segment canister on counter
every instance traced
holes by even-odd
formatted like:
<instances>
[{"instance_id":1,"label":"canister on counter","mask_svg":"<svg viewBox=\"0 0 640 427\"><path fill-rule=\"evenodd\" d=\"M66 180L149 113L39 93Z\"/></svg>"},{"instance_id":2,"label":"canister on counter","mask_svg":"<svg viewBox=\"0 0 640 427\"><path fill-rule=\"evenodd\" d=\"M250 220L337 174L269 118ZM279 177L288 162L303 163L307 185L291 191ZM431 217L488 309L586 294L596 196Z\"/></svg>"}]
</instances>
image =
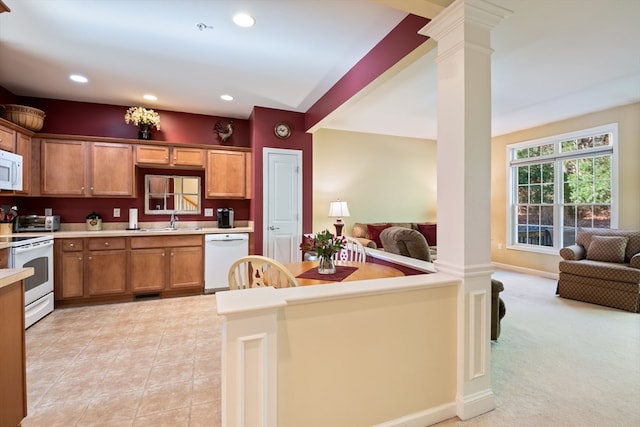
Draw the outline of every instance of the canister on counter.
<instances>
[{"instance_id":1,"label":"canister on counter","mask_svg":"<svg viewBox=\"0 0 640 427\"><path fill-rule=\"evenodd\" d=\"M98 231L102 230L102 219L97 213L93 212L86 217L86 222L87 230L90 231Z\"/></svg>"}]
</instances>

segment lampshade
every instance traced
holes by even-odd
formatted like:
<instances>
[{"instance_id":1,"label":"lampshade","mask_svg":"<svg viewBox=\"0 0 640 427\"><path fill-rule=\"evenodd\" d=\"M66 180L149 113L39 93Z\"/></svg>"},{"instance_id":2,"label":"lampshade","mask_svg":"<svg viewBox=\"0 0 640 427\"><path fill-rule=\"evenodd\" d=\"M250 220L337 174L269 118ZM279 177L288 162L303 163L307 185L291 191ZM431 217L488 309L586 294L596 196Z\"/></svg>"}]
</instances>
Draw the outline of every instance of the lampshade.
<instances>
[{"instance_id":1,"label":"lampshade","mask_svg":"<svg viewBox=\"0 0 640 427\"><path fill-rule=\"evenodd\" d=\"M338 218L345 217L349 217L350 215L347 203L346 201L341 201L337 200L339 201L334 201L330 203L329 215L327 216Z\"/></svg>"}]
</instances>

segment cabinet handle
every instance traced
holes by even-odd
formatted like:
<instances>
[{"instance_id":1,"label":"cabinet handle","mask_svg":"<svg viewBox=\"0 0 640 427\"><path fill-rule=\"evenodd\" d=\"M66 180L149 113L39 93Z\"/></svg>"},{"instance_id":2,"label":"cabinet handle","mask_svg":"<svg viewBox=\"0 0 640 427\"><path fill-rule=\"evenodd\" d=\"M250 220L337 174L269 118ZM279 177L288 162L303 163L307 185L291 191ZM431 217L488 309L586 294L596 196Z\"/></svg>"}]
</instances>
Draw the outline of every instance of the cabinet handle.
<instances>
[{"instance_id":1,"label":"cabinet handle","mask_svg":"<svg viewBox=\"0 0 640 427\"><path fill-rule=\"evenodd\" d=\"M82 257L78 257L78 261L82 261Z\"/></svg>"},{"instance_id":2,"label":"cabinet handle","mask_svg":"<svg viewBox=\"0 0 640 427\"><path fill-rule=\"evenodd\" d=\"M90 187L90 190L93 191L94 189L94 187Z\"/></svg>"},{"instance_id":3,"label":"cabinet handle","mask_svg":"<svg viewBox=\"0 0 640 427\"><path fill-rule=\"evenodd\" d=\"M104 245L108 247L109 246L109 242L105 242Z\"/></svg>"},{"instance_id":4,"label":"cabinet handle","mask_svg":"<svg viewBox=\"0 0 640 427\"><path fill-rule=\"evenodd\" d=\"M88 260L92 260L92 257L90 256L89 255Z\"/></svg>"},{"instance_id":5,"label":"cabinet handle","mask_svg":"<svg viewBox=\"0 0 640 427\"><path fill-rule=\"evenodd\" d=\"M84 185L83 187L82 185L81 190L84 191L85 189Z\"/></svg>"},{"instance_id":6,"label":"cabinet handle","mask_svg":"<svg viewBox=\"0 0 640 427\"><path fill-rule=\"evenodd\" d=\"M70 247L74 247L74 244L72 243L69 244Z\"/></svg>"}]
</instances>

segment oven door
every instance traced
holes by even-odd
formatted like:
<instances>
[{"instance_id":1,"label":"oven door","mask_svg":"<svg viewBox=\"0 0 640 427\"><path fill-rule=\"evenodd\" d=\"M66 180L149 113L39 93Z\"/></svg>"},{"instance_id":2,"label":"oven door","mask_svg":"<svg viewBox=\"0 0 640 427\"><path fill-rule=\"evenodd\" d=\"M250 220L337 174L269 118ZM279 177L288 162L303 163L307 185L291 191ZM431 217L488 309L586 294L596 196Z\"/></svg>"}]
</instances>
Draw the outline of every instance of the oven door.
<instances>
[{"instance_id":1,"label":"oven door","mask_svg":"<svg viewBox=\"0 0 640 427\"><path fill-rule=\"evenodd\" d=\"M34 268L34 275L25 280L25 305L32 303L43 296L53 291L53 240L47 240L47 241L35 243L36 244L12 248L12 268Z\"/></svg>"}]
</instances>

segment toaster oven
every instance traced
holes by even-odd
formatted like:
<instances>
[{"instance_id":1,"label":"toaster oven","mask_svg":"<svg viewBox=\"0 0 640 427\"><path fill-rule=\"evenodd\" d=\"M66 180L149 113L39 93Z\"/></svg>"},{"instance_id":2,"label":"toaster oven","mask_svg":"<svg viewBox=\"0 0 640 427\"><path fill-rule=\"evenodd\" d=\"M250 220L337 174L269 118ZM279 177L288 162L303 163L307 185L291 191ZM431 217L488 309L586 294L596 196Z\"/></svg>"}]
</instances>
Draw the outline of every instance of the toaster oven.
<instances>
[{"instance_id":1,"label":"toaster oven","mask_svg":"<svg viewBox=\"0 0 640 427\"><path fill-rule=\"evenodd\" d=\"M60 227L60 216L56 215L28 215L24 216L18 216L16 220L15 231L18 232L23 232L58 231Z\"/></svg>"}]
</instances>

